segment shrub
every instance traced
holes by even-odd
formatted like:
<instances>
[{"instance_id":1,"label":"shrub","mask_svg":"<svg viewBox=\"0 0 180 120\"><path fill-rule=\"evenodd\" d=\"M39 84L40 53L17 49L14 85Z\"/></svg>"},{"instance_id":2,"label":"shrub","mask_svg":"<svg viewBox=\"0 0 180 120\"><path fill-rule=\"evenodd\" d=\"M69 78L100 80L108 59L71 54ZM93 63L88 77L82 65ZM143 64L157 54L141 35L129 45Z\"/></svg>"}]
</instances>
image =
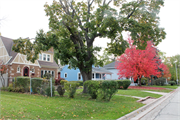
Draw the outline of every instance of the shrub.
<instances>
[{"instance_id":1,"label":"shrub","mask_svg":"<svg viewBox=\"0 0 180 120\"><path fill-rule=\"evenodd\" d=\"M174 81L169 81L169 84L172 86L176 84L176 82Z\"/></svg>"},{"instance_id":2,"label":"shrub","mask_svg":"<svg viewBox=\"0 0 180 120\"><path fill-rule=\"evenodd\" d=\"M27 92L29 91L29 87L30 79L29 77L23 77L22 76L15 78L15 79L14 83L15 81L15 87L23 87L26 93Z\"/></svg>"},{"instance_id":3,"label":"shrub","mask_svg":"<svg viewBox=\"0 0 180 120\"><path fill-rule=\"evenodd\" d=\"M49 73L45 73L43 76L43 78L48 79L49 79L53 76Z\"/></svg>"},{"instance_id":4,"label":"shrub","mask_svg":"<svg viewBox=\"0 0 180 120\"><path fill-rule=\"evenodd\" d=\"M84 82L84 86L87 86L88 92L90 95L92 99L96 99L97 98L98 90L100 86L100 82L91 80L86 81Z\"/></svg>"},{"instance_id":5,"label":"shrub","mask_svg":"<svg viewBox=\"0 0 180 120\"><path fill-rule=\"evenodd\" d=\"M118 88L118 83L115 81L103 81L101 85L101 87L100 92L99 92L103 100L104 98L106 101L110 101L110 100L114 94L118 91L117 86Z\"/></svg>"},{"instance_id":6,"label":"shrub","mask_svg":"<svg viewBox=\"0 0 180 120\"><path fill-rule=\"evenodd\" d=\"M127 89L131 83L132 82L128 79L124 79L126 80L122 80L123 84L123 89Z\"/></svg>"},{"instance_id":7,"label":"shrub","mask_svg":"<svg viewBox=\"0 0 180 120\"><path fill-rule=\"evenodd\" d=\"M155 85L159 85L163 86L165 84L166 80L166 78L157 78L159 79L155 80Z\"/></svg>"},{"instance_id":8,"label":"shrub","mask_svg":"<svg viewBox=\"0 0 180 120\"><path fill-rule=\"evenodd\" d=\"M63 96L65 92L64 86L60 85L57 87L57 91L60 96Z\"/></svg>"},{"instance_id":9,"label":"shrub","mask_svg":"<svg viewBox=\"0 0 180 120\"><path fill-rule=\"evenodd\" d=\"M62 80L66 80L63 78L59 78L61 79L55 79L55 85L60 85L60 81Z\"/></svg>"},{"instance_id":10,"label":"shrub","mask_svg":"<svg viewBox=\"0 0 180 120\"><path fill-rule=\"evenodd\" d=\"M2 87L1 90L4 91L8 90L8 88L6 87Z\"/></svg>"},{"instance_id":11,"label":"shrub","mask_svg":"<svg viewBox=\"0 0 180 120\"><path fill-rule=\"evenodd\" d=\"M79 86L83 86L83 81L77 81L79 82Z\"/></svg>"},{"instance_id":12,"label":"shrub","mask_svg":"<svg viewBox=\"0 0 180 120\"><path fill-rule=\"evenodd\" d=\"M47 87L45 91L47 96L51 96L51 90L49 86L48 89ZM54 92L55 90L54 86L52 86L52 96L54 96Z\"/></svg>"},{"instance_id":13,"label":"shrub","mask_svg":"<svg viewBox=\"0 0 180 120\"><path fill-rule=\"evenodd\" d=\"M118 84L118 89L122 89L123 85L123 81L121 80L116 80Z\"/></svg>"},{"instance_id":14,"label":"shrub","mask_svg":"<svg viewBox=\"0 0 180 120\"><path fill-rule=\"evenodd\" d=\"M42 83L42 79L40 78L34 78L31 80L31 84L33 93L38 93L37 88L40 87L41 87Z\"/></svg>"},{"instance_id":15,"label":"shrub","mask_svg":"<svg viewBox=\"0 0 180 120\"><path fill-rule=\"evenodd\" d=\"M9 85L8 90L10 92L11 92L13 88L14 87L10 87Z\"/></svg>"},{"instance_id":16,"label":"shrub","mask_svg":"<svg viewBox=\"0 0 180 120\"><path fill-rule=\"evenodd\" d=\"M76 92L76 90L79 85L79 83L73 82L66 82L65 84L64 82L64 87L65 89L68 93L69 98L74 98L74 96Z\"/></svg>"},{"instance_id":17,"label":"shrub","mask_svg":"<svg viewBox=\"0 0 180 120\"><path fill-rule=\"evenodd\" d=\"M64 84L68 82L67 80L62 80L61 79L60 84L64 86Z\"/></svg>"},{"instance_id":18,"label":"shrub","mask_svg":"<svg viewBox=\"0 0 180 120\"><path fill-rule=\"evenodd\" d=\"M144 77L142 78L141 79L141 85L145 85L148 84L148 79Z\"/></svg>"}]
</instances>

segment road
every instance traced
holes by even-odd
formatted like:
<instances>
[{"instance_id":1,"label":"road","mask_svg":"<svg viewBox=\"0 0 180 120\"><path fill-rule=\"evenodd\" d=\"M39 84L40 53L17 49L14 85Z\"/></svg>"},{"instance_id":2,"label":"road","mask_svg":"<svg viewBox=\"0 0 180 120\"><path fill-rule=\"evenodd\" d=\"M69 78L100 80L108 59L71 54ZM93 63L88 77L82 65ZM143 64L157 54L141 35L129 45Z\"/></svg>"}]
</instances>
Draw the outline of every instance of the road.
<instances>
[{"instance_id":1,"label":"road","mask_svg":"<svg viewBox=\"0 0 180 120\"><path fill-rule=\"evenodd\" d=\"M158 106L152 110L150 112L140 119L141 120L180 120L180 88L179 86L178 91L176 91L173 95L168 98L162 103Z\"/></svg>"}]
</instances>

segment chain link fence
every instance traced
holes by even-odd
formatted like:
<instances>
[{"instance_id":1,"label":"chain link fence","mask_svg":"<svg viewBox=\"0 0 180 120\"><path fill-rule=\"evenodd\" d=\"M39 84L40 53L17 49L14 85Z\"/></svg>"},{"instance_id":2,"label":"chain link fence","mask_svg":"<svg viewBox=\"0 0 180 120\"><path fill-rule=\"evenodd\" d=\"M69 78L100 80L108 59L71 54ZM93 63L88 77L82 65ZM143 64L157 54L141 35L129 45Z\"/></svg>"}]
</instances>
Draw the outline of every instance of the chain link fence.
<instances>
[{"instance_id":1,"label":"chain link fence","mask_svg":"<svg viewBox=\"0 0 180 120\"><path fill-rule=\"evenodd\" d=\"M54 96L54 92L53 91L54 87L52 85L52 78L48 79L50 80L46 79L38 78L20 77L15 77L17 78L13 78L12 82L12 86L11 85L8 87L12 87L12 90L14 92L18 92L34 94L39 94L43 95L52 96L50 97Z\"/></svg>"}]
</instances>

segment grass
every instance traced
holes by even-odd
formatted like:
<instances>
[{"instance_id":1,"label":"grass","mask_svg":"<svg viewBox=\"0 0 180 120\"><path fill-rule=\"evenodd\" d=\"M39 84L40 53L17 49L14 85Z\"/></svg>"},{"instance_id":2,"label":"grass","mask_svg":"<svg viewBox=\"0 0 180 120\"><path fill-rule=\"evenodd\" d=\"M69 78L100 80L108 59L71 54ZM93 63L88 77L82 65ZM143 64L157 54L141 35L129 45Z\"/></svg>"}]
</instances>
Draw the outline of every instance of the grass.
<instances>
[{"instance_id":1,"label":"grass","mask_svg":"<svg viewBox=\"0 0 180 120\"><path fill-rule=\"evenodd\" d=\"M0 109L0 113L1 119L93 119L116 119L121 117L143 106L143 104L135 102L138 100L133 98L121 96L116 96L116 95L112 98L110 102L104 102L96 100L89 99L89 96L82 94L77 94L74 99L71 99L66 96L64 97L54 96L56 97L46 97L39 95L33 95L17 93L2 91L1 90ZM81 90L77 90L78 93Z\"/></svg>"},{"instance_id":2,"label":"grass","mask_svg":"<svg viewBox=\"0 0 180 120\"><path fill-rule=\"evenodd\" d=\"M162 96L163 95L155 94L146 92L142 92L144 91L142 90L129 89L125 90L118 90L118 93L117 94L125 95L136 96L141 97L145 97L149 96L154 98L158 98Z\"/></svg>"},{"instance_id":3,"label":"grass","mask_svg":"<svg viewBox=\"0 0 180 120\"><path fill-rule=\"evenodd\" d=\"M179 87L180 86L175 85L171 86L172 85L167 85L161 86L153 85L153 87L159 87L164 88L175 89Z\"/></svg>"}]
</instances>

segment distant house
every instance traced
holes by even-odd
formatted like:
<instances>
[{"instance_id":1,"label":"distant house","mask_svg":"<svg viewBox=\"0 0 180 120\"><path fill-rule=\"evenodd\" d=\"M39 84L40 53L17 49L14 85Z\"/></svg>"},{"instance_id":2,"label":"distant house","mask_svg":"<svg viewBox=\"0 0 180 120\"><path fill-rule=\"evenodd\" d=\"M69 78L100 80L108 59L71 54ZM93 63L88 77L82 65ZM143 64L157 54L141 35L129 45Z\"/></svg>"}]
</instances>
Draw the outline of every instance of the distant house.
<instances>
[{"instance_id":1,"label":"distant house","mask_svg":"<svg viewBox=\"0 0 180 120\"><path fill-rule=\"evenodd\" d=\"M118 77L120 76L117 75L118 71L115 67L116 66L116 62L112 62L112 63L105 65L103 68L111 72L112 74L113 72L112 76L108 75L106 75L107 79L111 79L112 77L112 80L118 80Z\"/></svg>"},{"instance_id":2,"label":"distant house","mask_svg":"<svg viewBox=\"0 0 180 120\"><path fill-rule=\"evenodd\" d=\"M13 44L13 39L8 38L1 36L0 37L0 58L7 66L8 64L8 77L26 76L31 77L44 77L42 76L46 73L51 73L54 78L58 78L58 69L59 67L54 60L54 52L53 48L51 48L47 51L41 51L41 54L39 54L39 59L37 60L33 63L29 61L27 61L26 57L27 56L13 51L12 52L12 47L14 43Z\"/></svg>"},{"instance_id":3,"label":"distant house","mask_svg":"<svg viewBox=\"0 0 180 120\"><path fill-rule=\"evenodd\" d=\"M79 69L68 69L68 65L65 65L61 70L61 78L64 78L69 81L76 81L83 80L82 76ZM107 74L111 76L112 74L111 72L103 68L101 68L93 67L92 70L92 80L107 80L106 74L107 76Z\"/></svg>"}]
</instances>

